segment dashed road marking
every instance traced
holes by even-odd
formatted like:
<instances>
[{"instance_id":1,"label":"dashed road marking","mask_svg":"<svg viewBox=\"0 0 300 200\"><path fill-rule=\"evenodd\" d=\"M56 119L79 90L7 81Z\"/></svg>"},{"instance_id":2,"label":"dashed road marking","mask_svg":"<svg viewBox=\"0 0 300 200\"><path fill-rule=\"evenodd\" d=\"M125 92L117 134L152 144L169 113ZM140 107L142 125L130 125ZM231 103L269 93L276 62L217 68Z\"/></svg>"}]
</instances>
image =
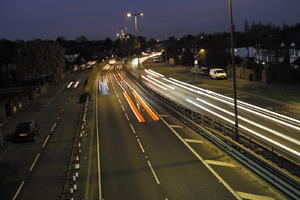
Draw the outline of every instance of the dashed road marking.
<instances>
[{"instance_id":1,"label":"dashed road marking","mask_svg":"<svg viewBox=\"0 0 300 200\"><path fill-rule=\"evenodd\" d=\"M16 195L14 195L12 200L16 200L16 199L18 196L25 182L23 181L25 180L23 180L17 190L15 194Z\"/></svg>"},{"instance_id":2,"label":"dashed road marking","mask_svg":"<svg viewBox=\"0 0 300 200\"><path fill-rule=\"evenodd\" d=\"M149 160L147 160L147 162L155 179L157 184L160 184L160 182L151 164Z\"/></svg>"},{"instance_id":3,"label":"dashed road marking","mask_svg":"<svg viewBox=\"0 0 300 200\"><path fill-rule=\"evenodd\" d=\"M128 121L129 121L129 118L126 112L125 115Z\"/></svg>"},{"instance_id":4,"label":"dashed road marking","mask_svg":"<svg viewBox=\"0 0 300 200\"><path fill-rule=\"evenodd\" d=\"M224 166L229 167L236 167L236 165L232 164L233 163L219 161L211 160L205 160L206 163L212 165Z\"/></svg>"},{"instance_id":5,"label":"dashed road marking","mask_svg":"<svg viewBox=\"0 0 300 200\"><path fill-rule=\"evenodd\" d=\"M139 139L137 139L137 141L143 153L145 153L145 151Z\"/></svg>"},{"instance_id":6,"label":"dashed road marking","mask_svg":"<svg viewBox=\"0 0 300 200\"><path fill-rule=\"evenodd\" d=\"M132 124L130 122L130 126L134 134L136 134L136 132Z\"/></svg>"},{"instance_id":7,"label":"dashed road marking","mask_svg":"<svg viewBox=\"0 0 300 200\"><path fill-rule=\"evenodd\" d=\"M42 147L43 149L45 147L48 140L50 136L51 135L48 135L43 144Z\"/></svg>"},{"instance_id":8,"label":"dashed road marking","mask_svg":"<svg viewBox=\"0 0 300 200\"><path fill-rule=\"evenodd\" d=\"M53 132L57 124L56 122L55 122L52 127L51 130L51 132Z\"/></svg>"},{"instance_id":9,"label":"dashed road marking","mask_svg":"<svg viewBox=\"0 0 300 200\"><path fill-rule=\"evenodd\" d=\"M125 110L125 109L122 104L121 106L123 110L124 112Z\"/></svg>"},{"instance_id":10,"label":"dashed road marking","mask_svg":"<svg viewBox=\"0 0 300 200\"><path fill-rule=\"evenodd\" d=\"M200 144L204 142L200 140L190 139L184 139L186 142L191 143L199 143Z\"/></svg>"},{"instance_id":11,"label":"dashed road marking","mask_svg":"<svg viewBox=\"0 0 300 200\"><path fill-rule=\"evenodd\" d=\"M40 153L38 153L33 162L29 170L29 171L33 171L32 170L34 167L36 163L40 156Z\"/></svg>"},{"instance_id":12,"label":"dashed road marking","mask_svg":"<svg viewBox=\"0 0 300 200\"><path fill-rule=\"evenodd\" d=\"M170 127L175 128L184 128L182 126L176 125L169 125Z\"/></svg>"},{"instance_id":13,"label":"dashed road marking","mask_svg":"<svg viewBox=\"0 0 300 200\"><path fill-rule=\"evenodd\" d=\"M245 199L254 200L274 200L274 198L266 196L261 195L257 195L243 192L238 192L237 190L238 195Z\"/></svg>"}]
</instances>

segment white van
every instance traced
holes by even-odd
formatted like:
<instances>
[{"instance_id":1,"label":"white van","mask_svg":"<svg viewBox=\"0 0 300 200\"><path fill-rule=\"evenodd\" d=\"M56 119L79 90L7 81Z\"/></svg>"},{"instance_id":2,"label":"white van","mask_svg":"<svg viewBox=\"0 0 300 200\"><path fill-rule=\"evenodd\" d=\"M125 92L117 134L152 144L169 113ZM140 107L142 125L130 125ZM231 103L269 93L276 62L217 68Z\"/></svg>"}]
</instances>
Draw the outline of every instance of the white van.
<instances>
[{"instance_id":1,"label":"white van","mask_svg":"<svg viewBox=\"0 0 300 200\"><path fill-rule=\"evenodd\" d=\"M212 79L225 79L227 78L227 74L226 73L223 69L219 68L213 68L212 70L211 68L209 74Z\"/></svg>"}]
</instances>

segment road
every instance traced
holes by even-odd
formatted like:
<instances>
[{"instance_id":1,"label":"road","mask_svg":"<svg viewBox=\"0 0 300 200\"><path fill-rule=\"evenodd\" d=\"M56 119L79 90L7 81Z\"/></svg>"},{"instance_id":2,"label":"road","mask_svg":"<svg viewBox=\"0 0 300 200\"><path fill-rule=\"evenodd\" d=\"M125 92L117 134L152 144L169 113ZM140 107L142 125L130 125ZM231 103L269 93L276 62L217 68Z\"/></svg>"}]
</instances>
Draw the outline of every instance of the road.
<instances>
[{"instance_id":1,"label":"road","mask_svg":"<svg viewBox=\"0 0 300 200\"><path fill-rule=\"evenodd\" d=\"M99 195L104 199L220 199L241 199L247 195L252 195L257 198L272 196L259 181L248 175L242 177L240 173L244 170L227 161L222 163L223 156L216 156L216 152L208 152L206 144L202 150L198 152L199 145L204 140L187 139L185 135L191 131L163 111L156 111L150 105L151 100L145 98L143 92L121 71L109 69L100 73L99 80L100 84L106 83L109 89L105 92L97 87L96 103L97 111L96 122L99 146L98 156L93 156L93 163L97 163L99 158L98 169L98 181L99 191L90 194L86 199L100 199ZM90 183L96 183L94 176ZM209 157L215 161L205 160ZM261 194L256 197L255 193ZM226 180L222 177L226 175ZM238 182L235 177L239 177Z\"/></svg>"},{"instance_id":2,"label":"road","mask_svg":"<svg viewBox=\"0 0 300 200\"><path fill-rule=\"evenodd\" d=\"M300 120L295 119L257 107L257 106L238 101L238 111L239 125L240 129L254 137L273 145L276 148L293 158L300 160ZM149 87L189 109L199 113L201 113L230 125L234 125L234 121L233 102L231 98L203 89L169 77L166 77L151 70L143 70L142 75L142 79Z\"/></svg>"},{"instance_id":3,"label":"road","mask_svg":"<svg viewBox=\"0 0 300 200\"><path fill-rule=\"evenodd\" d=\"M81 111L81 104L79 104L80 96L82 93L83 86L88 74L87 70L86 72L78 72L68 75L54 86L47 92L34 101L27 109L15 115L2 129L6 139L10 142L8 149L1 155L0 166L0 197L5 200L16 199L57 199L61 194L63 187L66 172L71 150L72 140L77 130ZM21 121L29 121L36 120L40 128L40 134L35 142L13 144L11 140L16 124Z\"/></svg>"}]
</instances>

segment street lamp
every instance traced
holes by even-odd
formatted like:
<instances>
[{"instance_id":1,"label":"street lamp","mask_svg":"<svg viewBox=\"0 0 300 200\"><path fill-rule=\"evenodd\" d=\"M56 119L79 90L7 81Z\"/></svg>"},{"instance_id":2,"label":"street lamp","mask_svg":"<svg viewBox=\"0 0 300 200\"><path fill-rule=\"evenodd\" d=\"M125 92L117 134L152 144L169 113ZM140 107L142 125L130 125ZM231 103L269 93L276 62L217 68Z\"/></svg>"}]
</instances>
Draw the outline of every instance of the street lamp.
<instances>
[{"instance_id":1,"label":"street lamp","mask_svg":"<svg viewBox=\"0 0 300 200\"><path fill-rule=\"evenodd\" d=\"M129 18L134 17L135 29L135 41L138 49L137 51L138 61L139 77L140 79L140 69L139 54L139 49L137 36L138 28L138 16L142 16L145 14L141 13L127 13L127 17Z\"/></svg>"},{"instance_id":2,"label":"street lamp","mask_svg":"<svg viewBox=\"0 0 300 200\"><path fill-rule=\"evenodd\" d=\"M235 122L235 126L234 139L235 141L239 141L238 121L237 101L236 81L236 71L234 55L234 26L233 19L232 4L232 0L228 0L228 6L229 12L230 24L231 46L231 55L233 74L233 86L234 104Z\"/></svg>"}]
</instances>

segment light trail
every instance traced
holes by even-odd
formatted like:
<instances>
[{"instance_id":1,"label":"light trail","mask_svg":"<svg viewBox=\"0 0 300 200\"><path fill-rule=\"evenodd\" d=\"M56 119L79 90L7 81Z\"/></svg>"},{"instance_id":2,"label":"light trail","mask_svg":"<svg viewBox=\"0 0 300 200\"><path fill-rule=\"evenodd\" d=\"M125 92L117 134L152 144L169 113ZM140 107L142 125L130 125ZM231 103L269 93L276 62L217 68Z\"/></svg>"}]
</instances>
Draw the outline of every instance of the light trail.
<instances>
[{"instance_id":1,"label":"light trail","mask_svg":"<svg viewBox=\"0 0 300 200\"><path fill-rule=\"evenodd\" d=\"M151 80L143 75L141 77L146 80L160 88L164 90L166 90L168 89L164 87Z\"/></svg>"},{"instance_id":2,"label":"light trail","mask_svg":"<svg viewBox=\"0 0 300 200\"><path fill-rule=\"evenodd\" d=\"M188 90L208 97L232 106L234 106L233 103L227 101L221 98L218 98L210 94L215 94L216 94L223 97L223 95L220 95L214 92L202 89L183 82L172 78L170 78L171 80L169 80L165 78L162 79L164 80L180 87ZM238 105L238 109L241 109L246 111L251 112L251 113L267 119L276 122L293 129L300 131L300 127L294 125L270 116L268 115L263 114L259 112L251 110L251 109ZM188 85L192 87L193 88L190 88L186 86L183 86L185 85ZM201 91L194 90L196 89L200 89ZM226 97L227 98L231 99L232 98ZM185 84L182 86L181 84ZM172 79L174 81L171 81ZM195 89L191 89L194 88L196 88ZM178 83L182 83L180 84ZM207 94L208 92L209 94ZM239 100L238 102L240 102ZM250 103L249 105L251 105Z\"/></svg>"},{"instance_id":3,"label":"light trail","mask_svg":"<svg viewBox=\"0 0 300 200\"><path fill-rule=\"evenodd\" d=\"M123 92L123 94L125 97L128 103L135 115L139 122L141 123L145 122L145 120L134 104L133 102L127 93L128 92Z\"/></svg>"},{"instance_id":4,"label":"light trail","mask_svg":"<svg viewBox=\"0 0 300 200\"><path fill-rule=\"evenodd\" d=\"M154 78L149 75L147 75L147 77L160 84L173 90L175 90L175 88L170 86L169 85L162 82Z\"/></svg>"},{"instance_id":5,"label":"light trail","mask_svg":"<svg viewBox=\"0 0 300 200\"><path fill-rule=\"evenodd\" d=\"M287 140L298 145L300 145L300 141L290 137L272 129L268 128L253 121L240 116L238 116L238 119L240 119L246 122L262 129L266 131L270 132L275 135L282 138ZM203 103L216 109L234 117L235 116L234 113L230 112L225 109L221 108L217 106L207 102L201 99L197 98L197 100Z\"/></svg>"},{"instance_id":6,"label":"light trail","mask_svg":"<svg viewBox=\"0 0 300 200\"><path fill-rule=\"evenodd\" d=\"M165 77L165 76L150 69L149 68L149 72L157 75L157 76L164 77Z\"/></svg>"},{"instance_id":7,"label":"light trail","mask_svg":"<svg viewBox=\"0 0 300 200\"><path fill-rule=\"evenodd\" d=\"M242 125L239 126L239 127L256 136L275 145L276 146L281 148L289 152L298 157L300 157L300 152L299 152L284 145L267 137L256 132ZM207 112L212 114L228 122L233 125L235 124L235 122L221 115L206 108L196 103L191 100L187 99L184 99L188 102L192 104L197 107L201 108L201 109L206 111Z\"/></svg>"},{"instance_id":8,"label":"light trail","mask_svg":"<svg viewBox=\"0 0 300 200\"><path fill-rule=\"evenodd\" d=\"M284 119L292 121L299 124L300 126L300 120L299 120L274 112L271 111L254 105L238 100L237 99L238 104L239 104L250 107L254 109L256 109L262 112L265 112L271 115L274 115L278 117L284 118ZM208 94L217 96L221 98L226 99L229 101L233 102L233 99L229 97L216 93L212 91L201 88L184 82L173 78L169 78L172 80L178 83L180 83L187 86L197 89L203 92ZM180 86L179 84L178 86Z\"/></svg>"},{"instance_id":9,"label":"light trail","mask_svg":"<svg viewBox=\"0 0 300 200\"><path fill-rule=\"evenodd\" d=\"M300 127L295 126L284 121L279 120L276 118L271 117L267 115L265 115L259 112L254 111L250 109L240 106L238 106L238 109L241 109L251 113L255 115L257 115L263 118L265 118L272 121L279 123L290 128L294 129L298 131L300 131ZM234 104L230 102L226 101L222 99L220 99L214 96L206 94L202 92L200 92L198 91L197 93L208 97L216 100L222 102L231 106L234 106Z\"/></svg>"},{"instance_id":10,"label":"light trail","mask_svg":"<svg viewBox=\"0 0 300 200\"><path fill-rule=\"evenodd\" d=\"M134 89L132 92L137 100L139 101L142 106L154 121L158 121L159 119L159 118L148 106L144 101L138 94Z\"/></svg>"},{"instance_id":11,"label":"light trail","mask_svg":"<svg viewBox=\"0 0 300 200\"><path fill-rule=\"evenodd\" d=\"M158 78L161 77L153 73L148 70L145 69L144 71L147 72L147 73L152 75Z\"/></svg>"}]
</instances>

